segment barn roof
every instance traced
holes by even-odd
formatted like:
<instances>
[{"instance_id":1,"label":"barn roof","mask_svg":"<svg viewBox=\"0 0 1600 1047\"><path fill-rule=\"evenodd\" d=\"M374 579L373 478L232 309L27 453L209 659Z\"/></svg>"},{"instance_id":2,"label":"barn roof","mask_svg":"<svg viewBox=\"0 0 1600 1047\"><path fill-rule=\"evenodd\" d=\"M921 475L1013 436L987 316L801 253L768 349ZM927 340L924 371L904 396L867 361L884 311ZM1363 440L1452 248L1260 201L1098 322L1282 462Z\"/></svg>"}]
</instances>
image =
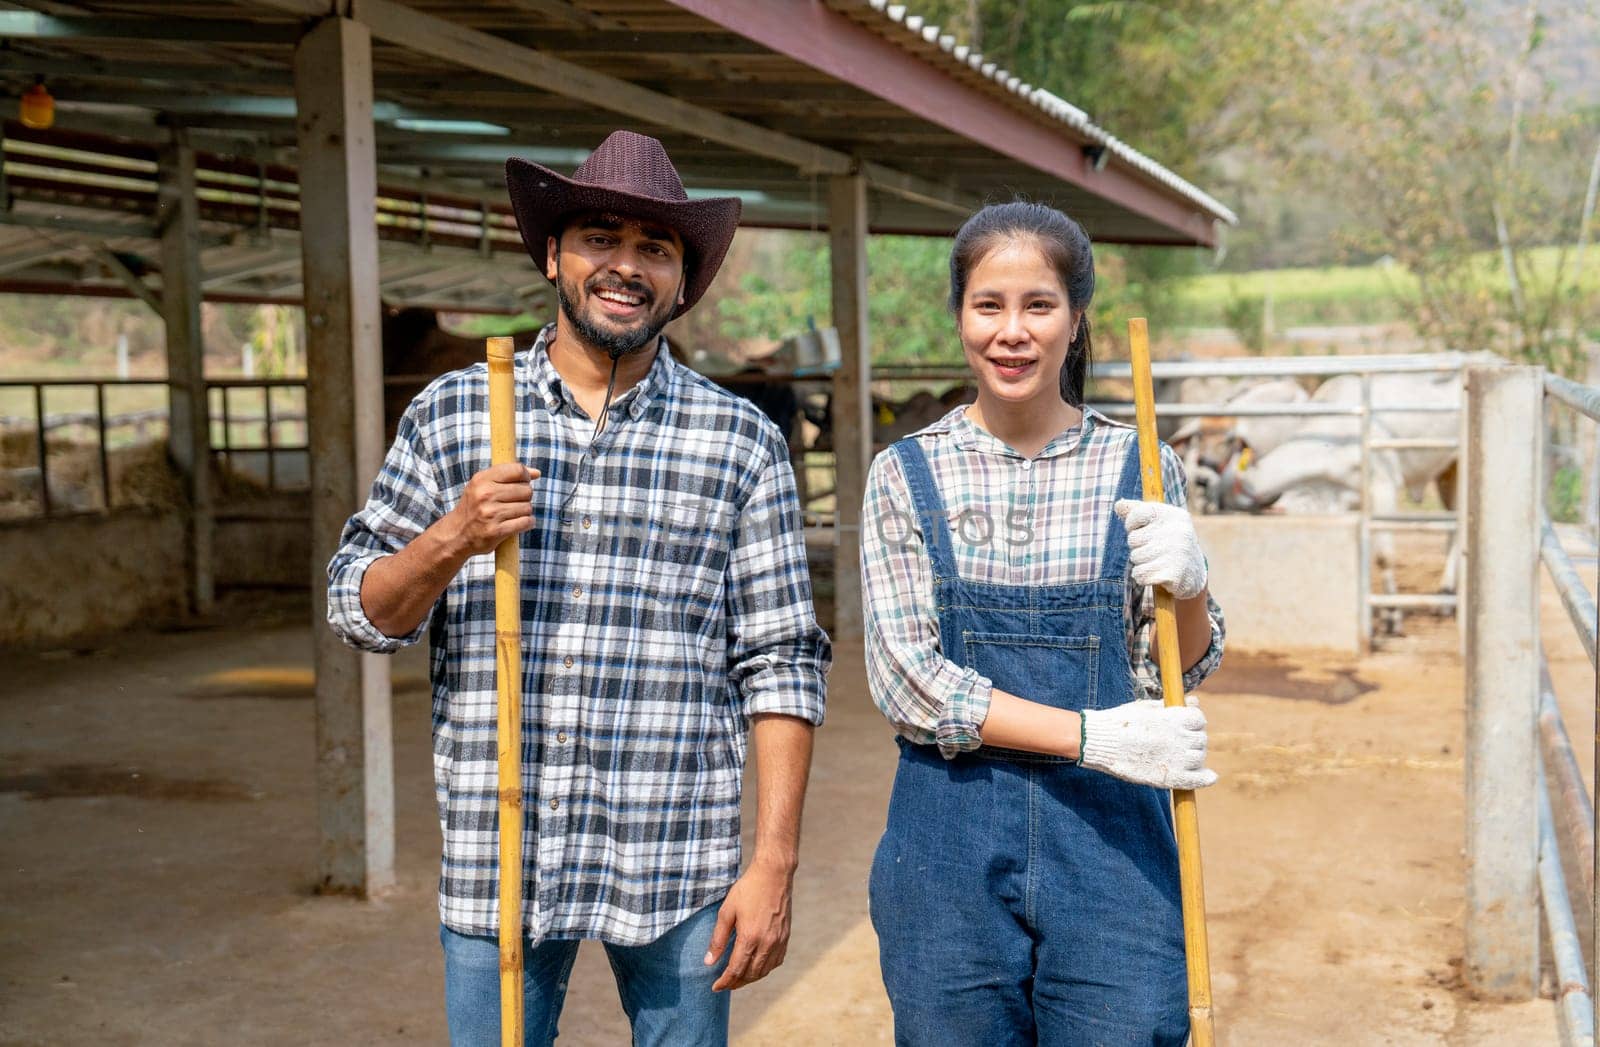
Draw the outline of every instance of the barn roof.
<instances>
[{"instance_id":1,"label":"barn roof","mask_svg":"<svg viewBox=\"0 0 1600 1047\"><path fill-rule=\"evenodd\" d=\"M1233 214L1210 196L1097 126L1081 109L1012 75L906 9L882 0L341 0L337 9L371 30L384 295L393 302L516 310L545 285L519 248L500 181L503 160L513 154L571 171L610 129L624 125L662 138L693 195L739 195L750 227L823 228L827 222L826 176L859 171L869 183L872 231L944 234L986 199L1020 193L1067 209L1101 242L1210 245ZM212 299L295 300L299 291L292 52L306 20L333 12L331 0L124 0L63 3L41 1L0 5L0 89L9 104L39 75L57 100L57 127L45 133L7 124L5 168L12 207L0 216L0 288L117 291L154 255L155 147L180 128L200 151L205 292Z\"/></svg>"}]
</instances>

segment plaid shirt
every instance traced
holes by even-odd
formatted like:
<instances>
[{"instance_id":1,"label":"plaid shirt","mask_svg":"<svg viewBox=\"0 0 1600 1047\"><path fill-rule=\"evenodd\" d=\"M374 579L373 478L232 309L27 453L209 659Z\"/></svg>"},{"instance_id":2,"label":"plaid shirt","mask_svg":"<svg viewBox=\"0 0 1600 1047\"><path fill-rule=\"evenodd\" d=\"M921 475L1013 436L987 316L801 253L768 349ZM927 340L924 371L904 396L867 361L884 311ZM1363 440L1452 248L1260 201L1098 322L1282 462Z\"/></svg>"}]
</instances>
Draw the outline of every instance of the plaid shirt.
<instances>
[{"instance_id":1,"label":"plaid shirt","mask_svg":"<svg viewBox=\"0 0 1600 1047\"><path fill-rule=\"evenodd\" d=\"M1089 408L1082 423L1056 436L1030 461L966 418L962 406L916 434L945 503L958 574L970 582L1021 586L1076 583L1098 578L1109 515L1125 457L1132 450L1135 430ZM866 616L866 661L872 698L900 734L917 744L937 744L947 757L981 746L980 727L987 715L992 683L979 673L942 657L931 570L898 455L887 451L876 458L869 471L862 523L862 571ZM1159 668L1148 656L1154 633L1154 590L1132 584L1124 616L1133 670L1147 697L1160 697ZM1220 665L1226 632L1220 608L1208 597L1212 642L1202 658L1184 674L1185 688L1195 688ZM1163 485L1167 502L1185 505L1184 473L1176 454L1162 445Z\"/></svg>"},{"instance_id":2,"label":"plaid shirt","mask_svg":"<svg viewBox=\"0 0 1600 1047\"><path fill-rule=\"evenodd\" d=\"M740 794L750 716L772 712L821 723L831 647L814 616L794 479L783 438L757 409L673 361L662 338L647 377L615 400L594 451L587 450L594 423L579 407L545 354L550 327L515 362L519 458L543 472L533 483L534 528L521 535L524 840L524 928L532 940L595 938L618 944L648 943L725 893L739 872ZM493 553L471 557L412 635L387 638L365 617L359 597L363 576L374 560L398 550L456 505L470 477L490 464L485 364L478 364L436 379L408 408L366 506L349 520L329 569L328 622L348 644L387 653L430 634L433 702L433 756L443 851L439 899L442 923L460 934L495 935L499 924Z\"/></svg>"}]
</instances>

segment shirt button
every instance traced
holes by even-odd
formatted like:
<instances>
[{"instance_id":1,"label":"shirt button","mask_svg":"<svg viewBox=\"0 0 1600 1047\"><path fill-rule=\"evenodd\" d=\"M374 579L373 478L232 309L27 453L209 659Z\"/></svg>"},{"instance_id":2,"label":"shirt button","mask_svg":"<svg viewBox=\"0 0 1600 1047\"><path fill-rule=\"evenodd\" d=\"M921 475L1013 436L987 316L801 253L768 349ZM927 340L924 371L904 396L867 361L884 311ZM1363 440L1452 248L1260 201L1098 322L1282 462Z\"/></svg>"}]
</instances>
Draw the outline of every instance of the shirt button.
<instances>
[{"instance_id":1,"label":"shirt button","mask_svg":"<svg viewBox=\"0 0 1600 1047\"><path fill-rule=\"evenodd\" d=\"M575 599L581 598L583 594L582 587L574 585L572 594Z\"/></svg>"},{"instance_id":2,"label":"shirt button","mask_svg":"<svg viewBox=\"0 0 1600 1047\"><path fill-rule=\"evenodd\" d=\"M1031 469L1032 461L1024 459L1020 463L1020 467L1023 471L1027 471Z\"/></svg>"},{"instance_id":3,"label":"shirt button","mask_svg":"<svg viewBox=\"0 0 1600 1047\"><path fill-rule=\"evenodd\" d=\"M582 519L581 524L584 529L589 529L591 526L591 518L585 515Z\"/></svg>"},{"instance_id":4,"label":"shirt button","mask_svg":"<svg viewBox=\"0 0 1600 1047\"><path fill-rule=\"evenodd\" d=\"M566 732L558 732L557 737L557 741L564 744L567 740L567 736Z\"/></svg>"},{"instance_id":5,"label":"shirt button","mask_svg":"<svg viewBox=\"0 0 1600 1047\"><path fill-rule=\"evenodd\" d=\"M574 659L570 656L566 656L563 660L563 666L570 669L574 663Z\"/></svg>"},{"instance_id":6,"label":"shirt button","mask_svg":"<svg viewBox=\"0 0 1600 1047\"><path fill-rule=\"evenodd\" d=\"M552 811L557 810L559 806L559 800L554 798L549 801L549 806Z\"/></svg>"}]
</instances>

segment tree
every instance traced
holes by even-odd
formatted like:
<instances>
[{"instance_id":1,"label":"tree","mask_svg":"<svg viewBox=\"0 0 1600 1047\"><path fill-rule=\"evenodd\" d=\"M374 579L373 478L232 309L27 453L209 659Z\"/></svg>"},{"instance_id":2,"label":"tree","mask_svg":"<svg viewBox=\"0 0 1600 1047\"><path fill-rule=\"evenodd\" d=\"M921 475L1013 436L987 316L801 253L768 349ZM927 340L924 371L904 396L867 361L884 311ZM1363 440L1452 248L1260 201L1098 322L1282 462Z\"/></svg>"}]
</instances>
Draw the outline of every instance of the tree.
<instances>
[{"instance_id":1,"label":"tree","mask_svg":"<svg viewBox=\"0 0 1600 1047\"><path fill-rule=\"evenodd\" d=\"M1325 101L1316 118L1317 137L1284 145L1283 162L1298 176L1363 201L1362 217L1347 232L1355 246L1391 254L1415 275L1418 291L1408 305L1419 332L1453 348L1493 348L1570 374L1577 368L1581 331L1596 322L1595 295L1585 296L1574 278L1572 244L1580 240L1586 178L1600 131L1600 109L1572 104L1552 66L1541 61L1548 38L1548 15L1561 6L1526 0L1515 10L1454 0L1422 0L1400 7L1364 5L1325 25L1324 61L1308 85ZM1595 25L1593 14L1568 9L1563 30ZM1486 249L1498 263L1485 265Z\"/></svg>"}]
</instances>

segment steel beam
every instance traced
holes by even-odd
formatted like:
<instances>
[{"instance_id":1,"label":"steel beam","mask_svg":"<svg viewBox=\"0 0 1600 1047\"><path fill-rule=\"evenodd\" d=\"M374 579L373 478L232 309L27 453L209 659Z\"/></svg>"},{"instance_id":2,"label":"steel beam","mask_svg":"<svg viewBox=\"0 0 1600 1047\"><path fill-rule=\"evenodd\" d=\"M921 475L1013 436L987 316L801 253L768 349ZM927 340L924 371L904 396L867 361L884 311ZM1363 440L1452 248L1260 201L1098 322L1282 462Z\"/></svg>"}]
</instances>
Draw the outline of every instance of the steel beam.
<instances>
[{"instance_id":1,"label":"steel beam","mask_svg":"<svg viewBox=\"0 0 1600 1047\"><path fill-rule=\"evenodd\" d=\"M1536 789L1539 778L1537 720L1539 696L1539 461L1518 441L1505 439L1505 433L1539 433L1542 416L1541 370L1531 367L1472 367L1468 373L1468 517L1473 523L1469 533L1467 604L1467 738L1465 763L1467 864L1465 976L1470 988L1488 999L1531 999L1538 989L1539 959L1537 872L1538 846Z\"/></svg>"},{"instance_id":2,"label":"steel beam","mask_svg":"<svg viewBox=\"0 0 1600 1047\"><path fill-rule=\"evenodd\" d=\"M360 505L383 460L383 441L378 244L373 218L376 195L370 32L360 23L331 17L311 27L295 49L295 69L308 373L317 377L307 388L311 486L312 576L317 741L318 881L323 890L369 895L394 883L394 794L389 659L346 648L326 626L326 570L346 520Z\"/></svg>"},{"instance_id":3,"label":"steel beam","mask_svg":"<svg viewBox=\"0 0 1600 1047\"><path fill-rule=\"evenodd\" d=\"M872 428L870 412L870 336L868 320L867 253L868 222L866 180L858 174L830 178L828 187L829 235L832 319L839 336L841 363L833 378L832 427L836 482L835 496L837 543L834 552L834 635L855 640L863 636L862 599L860 576L861 512L867 471L872 453Z\"/></svg>"}]
</instances>

